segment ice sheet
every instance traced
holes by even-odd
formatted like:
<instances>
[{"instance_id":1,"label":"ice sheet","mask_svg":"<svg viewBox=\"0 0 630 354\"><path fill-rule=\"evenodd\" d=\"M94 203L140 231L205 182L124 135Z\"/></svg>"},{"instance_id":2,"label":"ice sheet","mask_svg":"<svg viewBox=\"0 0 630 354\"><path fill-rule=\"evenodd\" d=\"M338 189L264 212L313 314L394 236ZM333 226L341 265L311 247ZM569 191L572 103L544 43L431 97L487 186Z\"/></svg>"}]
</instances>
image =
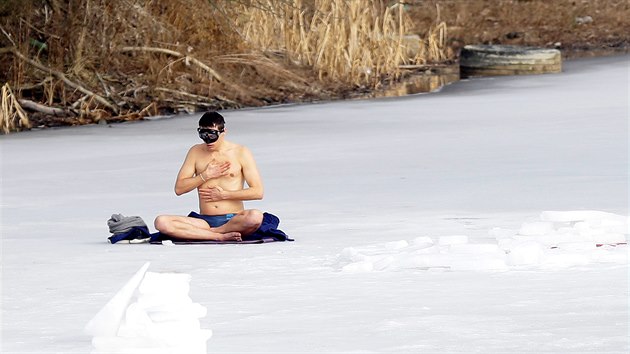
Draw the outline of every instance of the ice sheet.
<instances>
[{"instance_id":1,"label":"ice sheet","mask_svg":"<svg viewBox=\"0 0 630 354\"><path fill-rule=\"evenodd\" d=\"M459 82L437 93L403 98L319 103L225 112L229 139L247 145L253 152L265 183L265 199L246 206L272 212L281 218L281 226L296 242L241 246L193 246L109 245L106 221L112 213L142 216L149 226L156 214L184 214L196 209L195 195L174 196L174 178L190 145L199 142L195 132L198 115L105 126L89 126L29 132L0 137L2 166L2 353L87 353L92 341L81 329L141 264L150 260L153 271L191 274L190 297L208 309L200 327L213 329L214 334L207 344L210 353L394 353L479 352L628 353L628 260L609 254L596 259L580 257L584 245L565 245L544 268L536 241L521 244L511 259L499 259L489 246L466 250L476 256L486 249L475 271L462 252L439 253L439 236L467 236L468 244L499 244L498 238L513 239L524 222L561 222L566 215L551 215L551 220L540 220L542 211L593 211L628 216L628 56L565 62L563 74L479 79ZM342 272L338 257L344 249L389 243L392 255L366 272ZM449 262L456 267L404 267L388 272L385 265L396 263L402 240L418 248L433 247L433 264ZM585 233L602 225L590 220L580 230ZM559 232L556 223L536 230ZM509 269L494 270L501 260Z\"/></svg>"}]
</instances>

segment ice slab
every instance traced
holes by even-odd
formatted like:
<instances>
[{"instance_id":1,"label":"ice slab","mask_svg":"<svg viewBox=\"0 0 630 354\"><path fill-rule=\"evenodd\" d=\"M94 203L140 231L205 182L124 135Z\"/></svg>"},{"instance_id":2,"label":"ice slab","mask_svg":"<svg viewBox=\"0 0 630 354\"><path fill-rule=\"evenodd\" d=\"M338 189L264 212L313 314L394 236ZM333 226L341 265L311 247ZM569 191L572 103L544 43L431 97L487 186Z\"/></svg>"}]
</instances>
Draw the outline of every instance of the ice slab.
<instances>
[{"instance_id":1,"label":"ice slab","mask_svg":"<svg viewBox=\"0 0 630 354\"><path fill-rule=\"evenodd\" d=\"M114 336L117 334L121 321L130 302L137 288L140 284L151 262L146 262L112 298L88 323L84 329L84 333L96 337L101 337Z\"/></svg>"}]
</instances>

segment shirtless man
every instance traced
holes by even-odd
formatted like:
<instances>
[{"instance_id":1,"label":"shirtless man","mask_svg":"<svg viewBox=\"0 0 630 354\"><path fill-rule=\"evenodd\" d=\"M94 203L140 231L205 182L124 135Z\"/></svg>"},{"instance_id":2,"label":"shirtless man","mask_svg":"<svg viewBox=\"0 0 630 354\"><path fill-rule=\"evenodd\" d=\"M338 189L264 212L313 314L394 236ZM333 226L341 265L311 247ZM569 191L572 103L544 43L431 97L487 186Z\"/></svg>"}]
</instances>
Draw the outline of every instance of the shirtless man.
<instances>
[{"instance_id":1,"label":"shirtless man","mask_svg":"<svg viewBox=\"0 0 630 354\"><path fill-rule=\"evenodd\" d=\"M263 213L258 210L245 210L243 200L259 200L263 198L263 184L253 157L248 148L225 140L226 131L224 117L216 112L207 112L200 118L198 131L200 138L205 142L191 147L178 174L175 186L175 192L178 196L196 189L198 193L200 214L191 213L192 217L165 215L157 216L154 224L157 230L174 238L192 240L241 241L241 237L254 233L262 223Z\"/></svg>"}]
</instances>

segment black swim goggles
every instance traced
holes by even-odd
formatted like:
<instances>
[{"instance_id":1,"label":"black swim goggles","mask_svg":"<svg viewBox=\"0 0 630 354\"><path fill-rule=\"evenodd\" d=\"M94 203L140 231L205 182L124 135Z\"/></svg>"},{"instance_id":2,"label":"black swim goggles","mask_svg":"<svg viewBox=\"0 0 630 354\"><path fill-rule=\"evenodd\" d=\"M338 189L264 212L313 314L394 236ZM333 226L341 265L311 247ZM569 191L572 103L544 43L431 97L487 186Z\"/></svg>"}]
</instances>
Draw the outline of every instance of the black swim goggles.
<instances>
[{"instance_id":1,"label":"black swim goggles","mask_svg":"<svg viewBox=\"0 0 630 354\"><path fill-rule=\"evenodd\" d=\"M201 128L201 127L197 129L199 136L206 144L210 144L215 142L219 139L220 134L224 132L224 129L219 130L206 128Z\"/></svg>"}]
</instances>

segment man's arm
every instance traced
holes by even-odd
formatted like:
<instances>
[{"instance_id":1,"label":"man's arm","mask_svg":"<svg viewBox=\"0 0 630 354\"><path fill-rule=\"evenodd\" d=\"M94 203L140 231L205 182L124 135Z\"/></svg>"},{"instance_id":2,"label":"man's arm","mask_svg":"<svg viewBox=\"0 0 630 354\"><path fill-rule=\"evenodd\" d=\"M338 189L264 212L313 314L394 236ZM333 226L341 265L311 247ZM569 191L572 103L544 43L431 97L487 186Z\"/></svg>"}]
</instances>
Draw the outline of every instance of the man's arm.
<instances>
[{"instance_id":1,"label":"man's arm","mask_svg":"<svg viewBox=\"0 0 630 354\"><path fill-rule=\"evenodd\" d=\"M175 194L179 196L192 190L204 183L202 179L199 175L195 175L195 161L194 157L195 153L194 151L195 147L190 148L182 165L178 173L175 185Z\"/></svg>"},{"instance_id":2,"label":"man's arm","mask_svg":"<svg viewBox=\"0 0 630 354\"><path fill-rule=\"evenodd\" d=\"M224 199L233 200L259 200L263 199L264 193L264 187L256 163L252 154L248 148L243 146L241 150L240 160L245 181L248 187L241 190L233 191L223 191Z\"/></svg>"},{"instance_id":3,"label":"man's arm","mask_svg":"<svg viewBox=\"0 0 630 354\"><path fill-rule=\"evenodd\" d=\"M175 185L175 192L178 196L186 193L198 187L210 179L220 177L227 174L230 166L229 162L221 163L219 164L214 162L214 160L207 165L205 170L198 174L196 174L195 162L196 158L195 145L189 151L181 168L178 174Z\"/></svg>"}]
</instances>

